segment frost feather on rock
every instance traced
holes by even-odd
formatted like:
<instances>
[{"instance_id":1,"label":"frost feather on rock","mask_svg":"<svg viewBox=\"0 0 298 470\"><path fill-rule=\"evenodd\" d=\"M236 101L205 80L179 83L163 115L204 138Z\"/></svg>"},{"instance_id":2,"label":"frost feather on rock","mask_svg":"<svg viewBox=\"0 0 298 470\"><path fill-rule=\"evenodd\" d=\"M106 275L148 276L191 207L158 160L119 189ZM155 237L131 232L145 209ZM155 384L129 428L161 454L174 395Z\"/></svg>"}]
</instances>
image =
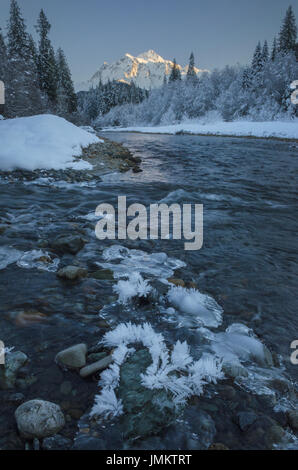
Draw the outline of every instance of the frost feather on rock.
<instances>
[{"instance_id":1,"label":"frost feather on rock","mask_svg":"<svg viewBox=\"0 0 298 470\"><path fill-rule=\"evenodd\" d=\"M112 331L106 333L100 343L107 347L116 347L113 356L115 362L101 374L99 385L102 389L101 393L95 397L95 404L91 411L91 416L102 417L116 416L123 413L123 407L121 401L117 400L115 392L119 384L120 376L120 368L128 356L134 352L134 348L129 348L128 345L140 343L148 349L151 355L152 362L144 374L140 375L144 387L150 389L165 390L171 392L175 405L179 406L185 403L188 398L194 395L200 395L203 390L203 386L208 383L215 383L224 377L221 367L220 359L209 354L204 355L200 360L194 361L190 354L189 345L185 342L177 341L170 355L162 334L155 332L150 324L135 325L129 322L120 324Z\"/></svg>"}]
</instances>

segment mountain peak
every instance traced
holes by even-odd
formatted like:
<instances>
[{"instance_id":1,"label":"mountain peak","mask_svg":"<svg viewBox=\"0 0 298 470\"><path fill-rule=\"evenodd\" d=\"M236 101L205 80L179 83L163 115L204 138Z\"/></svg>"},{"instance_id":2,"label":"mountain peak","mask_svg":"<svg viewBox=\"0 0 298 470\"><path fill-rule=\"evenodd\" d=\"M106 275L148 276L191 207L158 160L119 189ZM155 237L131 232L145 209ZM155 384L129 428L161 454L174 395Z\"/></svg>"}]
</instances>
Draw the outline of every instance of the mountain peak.
<instances>
[{"instance_id":1,"label":"mountain peak","mask_svg":"<svg viewBox=\"0 0 298 470\"><path fill-rule=\"evenodd\" d=\"M164 59L158 54L153 50L152 49L138 55L137 58L140 59L148 60L156 62L164 62Z\"/></svg>"},{"instance_id":2,"label":"mountain peak","mask_svg":"<svg viewBox=\"0 0 298 470\"><path fill-rule=\"evenodd\" d=\"M173 64L170 60L165 59L151 49L136 56L127 53L117 61L110 64L104 63L92 77L86 82L81 83L76 86L77 91L82 90L87 90L91 87L96 87L100 80L103 84L114 80L130 84L133 81L135 85L148 90L162 86L165 76L169 76L171 72ZM186 76L187 71L187 67L182 67L178 65L181 71L182 78ZM204 71L195 68L195 72L199 74Z\"/></svg>"}]
</instances>

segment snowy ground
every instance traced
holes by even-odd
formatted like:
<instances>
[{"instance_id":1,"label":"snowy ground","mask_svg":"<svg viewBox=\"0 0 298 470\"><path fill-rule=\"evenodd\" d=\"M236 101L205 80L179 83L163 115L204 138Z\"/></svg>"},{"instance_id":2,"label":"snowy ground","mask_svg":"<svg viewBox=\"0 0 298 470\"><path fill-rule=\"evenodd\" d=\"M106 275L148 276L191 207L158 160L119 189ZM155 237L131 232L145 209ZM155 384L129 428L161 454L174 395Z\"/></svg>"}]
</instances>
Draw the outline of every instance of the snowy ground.
<instances>
[{"instance_id":1,"label":"snowy ground","mask_svg":"<svg viewBox=\"0 0 298 470\"><path fill-rule=\"evenodd\" d=\"M220 121L211 123L203 123L196 121L188 121L183 123L163 126L145 127L110 128L104 130L123 131L132 131L145 133L174 134L181 132L192 133L190 134L213 135L238 136L270 137L292 139L298 139L298 119L291 121L280 121L258 122L244 121L224 122Z\"/></svg>"},{"instance_id":2,"label":"snowy ground","mask_svg":"<svg viewBox=\"0 0 298 470\"><path fill-rule=\"evenodd\" d=\"M62 118L52 115L38 115L36 116L3 120L0 121L0 170L12 170L18 168L30 170L41 169L61 169L72 168L78 170L91 169L92 167L87 161L74 159L82 154L82 147L86 147L91 144L102 142L98 137L74 125Z\"/></svg>"}]
</instances>

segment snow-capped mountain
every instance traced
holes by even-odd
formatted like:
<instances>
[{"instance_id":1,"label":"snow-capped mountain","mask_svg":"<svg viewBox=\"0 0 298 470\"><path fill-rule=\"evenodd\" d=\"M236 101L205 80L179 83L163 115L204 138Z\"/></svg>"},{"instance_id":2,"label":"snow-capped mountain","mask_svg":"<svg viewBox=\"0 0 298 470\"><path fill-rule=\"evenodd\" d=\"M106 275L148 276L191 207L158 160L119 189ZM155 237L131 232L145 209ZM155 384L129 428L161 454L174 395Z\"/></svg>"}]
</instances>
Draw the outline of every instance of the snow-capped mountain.
<instances>
[{"instance_id":1,"label":"snow-capped mountain","mask_svg":"<svg viewBox=\"0 0 298 470\"><path fill-rule=\"evenodd\" d=\"M100 80L103 84L114 80L129 83L132 81L138 86L147 90L161 86L163 82L165 74L168 76L171 72L173 62L165 59L152 50L150 50L135 57L128 53L127 53L119 60L111 64L105 62L93 76L88 81L77 84L75 89L78 91L86 91L98 84ZM187 67L182 67L178 65L181 71L182 78L187 72ZM199 74L205 71L195 68L195 71Z\"/></svg>"}]
</instances>

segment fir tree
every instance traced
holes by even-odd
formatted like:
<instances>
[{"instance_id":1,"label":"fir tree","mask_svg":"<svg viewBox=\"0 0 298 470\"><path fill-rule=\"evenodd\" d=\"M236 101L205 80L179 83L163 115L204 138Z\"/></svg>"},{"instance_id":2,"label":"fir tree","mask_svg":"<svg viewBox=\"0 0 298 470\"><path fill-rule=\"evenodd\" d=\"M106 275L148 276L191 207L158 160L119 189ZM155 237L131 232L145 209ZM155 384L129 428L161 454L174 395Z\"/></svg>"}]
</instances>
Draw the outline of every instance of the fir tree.
<instances>
[{"instance_id":1,"label":"fir tree","mask_svg":"<svg viewBox=\"0 0 298 470\"><path fill-rule=\"evenodd\" d=\"M272 46L271 57L271 61L273 61L274 62L276 58L277 52L277 41L275 36L273 42Z\"/></svg>"},{"instance_id":2,"label":"fir tree","mask_svg":"<svg viewBox=\"0 0 298 470\"><path fill-rule=\"evenodd\" d=\"M10 12L10 16L8 24L8 59L7 100L8 116L12 117L36 114L42 110L42 97L38 85L37 76L37 72L33 56L29 46L30 44L29 37L26 31L26 26L19 7L16 0L11 0Z\"/></svg>"},{"instance_id":3,"label":"fir tree","mask_svg":"<svg viewBox=\"0 0 298 470\"><path fill-rule=\"evenodd\" d=\"M60 114L70 114L74 113L77 109L77 98L75 92L70 70L63 50L60 47L57 52L57 56L56 60L58 75L57 100L58 104L57 103L58 109Z\"/></svg>"},{"instance_id":4,"label":"fir tree","mask_svg":"<svg viewBox=\"0 0 298 470\"><path fill-rule=\"evenodd\" d=\"M177 65L175 57L173 60L173 64L171 73L169 78L169 82L173 82L179 80L181 80L181 73L179 67Z\"/></svg>"},{"instance_id":5,"label":"fir tree","mask_svg":"<svg viewBox=\"0 0 298 470\"><path fill-rule=\"evenodd\" d=\"M263 65L263 61L261 44L259 41L258 43L255 50L252 61L252 71L254 74L258 74L262 69Z\"/></svg>"},{"instance_id":6,"label":"fir tree","mask_svg":"<svg viewBox=\"0 0 298 470\"><path fill-rule=\"evenodd\" d=\"M195 80L197 76L196 77L195 67L194 56L193 52L192 52L189 59L189 64L187 72L187 80Z\"/></svg>"},{"instance_id":7,"label":"fir tree","mask_svg":"<svg viewBox=\"0 0 298 470\"><path fill-rule=\"evenodd\" d=\"M265 40L262 50L262 58L263 66L267 61L268 63L269 57L269 50L267 41Z\"/></svg>"},{"instance_id":8,"label":"fir tree","mask_svg":"<svg viewBox=\"0 0 298 470\"><path fill-rule=\"evenodd\" d=\"M297 35L297 29L295 16L293 10L291 6L289 6L280 31L279 36L279 51L283 53L288 53L295 50L296 41Z\"/></svg>"},{"instance_id":9,"label":"fir tree","mask_svg":"<svg viewBox=\"0 0 298 470\"><path fill-rule=\"evenodd\" d=\"M54 50L51 44L51 42L48 36L51 26L43 10L41 10L37 23L36 28L39 34L38 64L39 83L42 91L47 95L51 107L55 107L57 100L57 90L58 86L56 76L57 78L57 67Z\"/></svg>"}]
</instances>

